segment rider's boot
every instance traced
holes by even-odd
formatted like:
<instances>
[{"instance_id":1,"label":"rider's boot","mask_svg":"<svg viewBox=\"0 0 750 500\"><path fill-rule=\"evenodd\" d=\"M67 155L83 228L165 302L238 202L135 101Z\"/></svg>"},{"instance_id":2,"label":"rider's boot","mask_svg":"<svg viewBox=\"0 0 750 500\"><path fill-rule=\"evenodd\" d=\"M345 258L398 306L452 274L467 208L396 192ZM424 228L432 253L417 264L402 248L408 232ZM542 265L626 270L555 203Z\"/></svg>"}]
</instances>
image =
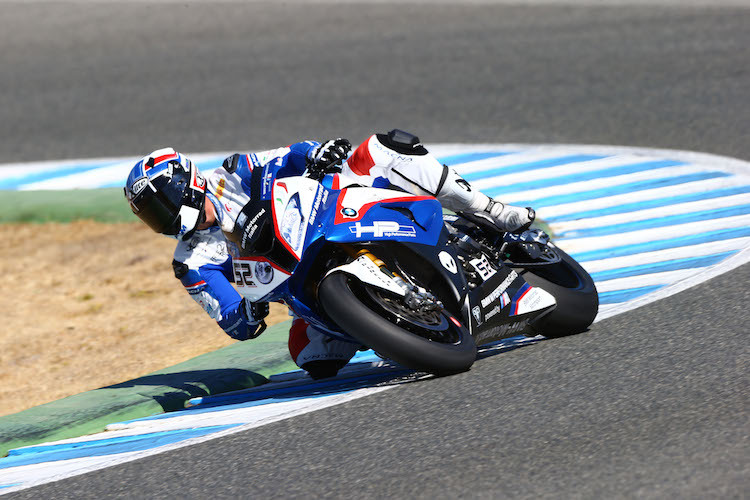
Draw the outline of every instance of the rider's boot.
<instances>
[{"instance_id":1,"label":"rider's boot","mask_svg":"<svg viewBox=\"0 0 750 500\"><path fill-rule=\"evenodd\" d=\"M447 166L443 165L443 182L436 196L443 206L456 212L469 212L489 220L502 231L518 231L528 229L535 219L535 211L529 207L519 207L506 204L496 201L472 187L468 182Z\"/></svg>"},{"instance_id":2,"label":"rider's boot","mask_svg":"<svg viewBox=\"0 0 750 500\"><path fill-rule=\"evenodd\" d=\"M306 371L313 380L318 380L326 378L334 377L342 367L343 368L348 362L344 360L315 360L302 364L301 368Z\"/></svg>"},{"instance_id":3,"label":"rider's boot","mask_svg":"<svg viewBox=\"0 0 750 500\"><path fill-rule=\"evenodd\" d=\"M518 231L528 229L535 219L535 211L529 207L520 207L508 205L492 199L480 192L475 191L474 197L471 202L468 209L464 208L460 208L456 210L470 211L479 216L488 217L497 227L503 231Z\"/></svg>"}]
</instances>

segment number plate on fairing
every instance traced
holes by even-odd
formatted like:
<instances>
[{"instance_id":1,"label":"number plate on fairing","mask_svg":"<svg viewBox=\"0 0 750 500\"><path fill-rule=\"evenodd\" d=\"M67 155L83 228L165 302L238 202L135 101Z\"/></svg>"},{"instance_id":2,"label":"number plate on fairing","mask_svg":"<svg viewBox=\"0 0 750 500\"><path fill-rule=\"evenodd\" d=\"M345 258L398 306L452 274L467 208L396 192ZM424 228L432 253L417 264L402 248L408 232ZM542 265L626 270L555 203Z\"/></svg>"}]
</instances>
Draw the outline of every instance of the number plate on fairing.
<instances>
[{"instance_id":1,"label":"number plate on fairing","mask_svg":"<svg viewBox=\"0 0 750 500\"><path fill-rule=\"evenodd\" d=\"M240 295L251 301L257 301L267 296L280 285L284 283L290 276L290 274L268 260L261 257L237 257L233 259L233 265L234 283Z\"/></svg>"}]
</instances>

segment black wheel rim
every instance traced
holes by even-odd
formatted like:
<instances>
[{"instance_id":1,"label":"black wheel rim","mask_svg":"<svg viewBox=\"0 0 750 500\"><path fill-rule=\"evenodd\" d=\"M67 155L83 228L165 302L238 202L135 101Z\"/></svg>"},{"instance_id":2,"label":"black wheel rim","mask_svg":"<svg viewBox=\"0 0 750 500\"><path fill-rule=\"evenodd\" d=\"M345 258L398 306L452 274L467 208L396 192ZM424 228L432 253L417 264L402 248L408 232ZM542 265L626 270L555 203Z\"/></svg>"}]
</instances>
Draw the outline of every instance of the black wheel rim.
<instances>
[{"instance_id":1,"label":"black wheel rim","mask_svg":"<svg viewBox=\"0 0 750 500\"><path fill-rule=\"evenodd\" d=\"M431 341L447 344L457 344L461 341L460 334L457 328L453 328L446 316L446 312L442 309L416 311L404 304L400 297L391 294L385 291L362 285L360 293L353 289L367 305L387 319L407 331Z\"/></svg>"}]
</instances>

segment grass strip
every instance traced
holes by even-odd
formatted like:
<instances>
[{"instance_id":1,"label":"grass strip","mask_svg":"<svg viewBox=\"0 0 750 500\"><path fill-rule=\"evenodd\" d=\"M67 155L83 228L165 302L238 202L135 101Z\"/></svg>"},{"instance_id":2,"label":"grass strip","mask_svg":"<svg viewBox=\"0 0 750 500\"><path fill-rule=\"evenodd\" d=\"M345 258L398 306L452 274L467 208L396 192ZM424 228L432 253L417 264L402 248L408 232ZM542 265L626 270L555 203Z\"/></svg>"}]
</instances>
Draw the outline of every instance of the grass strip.
<instances>
[{"instance_id":1,"label":"grass strip","mask_svg":"<svg viewBox=\"0 0 750 500\"><path fill-rule=\"evenodd\" d=\"M34 223L57 222L64 223L85 219L108 223L125 222L132 222L137 220L126 201L121 188L104 188L102 189L83 189L60 191L18 191L6 190L0 191L0 223Z\"/></svg>"}]
</instances>

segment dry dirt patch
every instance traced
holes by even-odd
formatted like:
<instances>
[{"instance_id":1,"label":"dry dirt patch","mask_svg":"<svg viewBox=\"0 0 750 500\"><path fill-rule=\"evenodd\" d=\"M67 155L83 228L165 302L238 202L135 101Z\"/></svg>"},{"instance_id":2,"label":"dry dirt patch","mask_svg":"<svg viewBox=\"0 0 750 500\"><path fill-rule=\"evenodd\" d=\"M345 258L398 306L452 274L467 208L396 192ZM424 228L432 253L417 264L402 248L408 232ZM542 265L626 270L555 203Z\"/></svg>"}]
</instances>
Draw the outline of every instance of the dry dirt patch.
<instances>
[{"instance_id":1,"label":"dry dirt patch","mask_svg":"<svg viewBox=\"0 0 750 500\"><path fill-rule=\"evenodd\" d=\"M141 223L107 224L84 221L70 224L0 225L0 272L5 313L0 331L0 415L8 414L84 391L121 382L164 368L233 343L187 294L173 275L171 264L175 241L152 232ZM272 303L269 325L289 318L284 307Z\"/></svg>"}]
</instances>

